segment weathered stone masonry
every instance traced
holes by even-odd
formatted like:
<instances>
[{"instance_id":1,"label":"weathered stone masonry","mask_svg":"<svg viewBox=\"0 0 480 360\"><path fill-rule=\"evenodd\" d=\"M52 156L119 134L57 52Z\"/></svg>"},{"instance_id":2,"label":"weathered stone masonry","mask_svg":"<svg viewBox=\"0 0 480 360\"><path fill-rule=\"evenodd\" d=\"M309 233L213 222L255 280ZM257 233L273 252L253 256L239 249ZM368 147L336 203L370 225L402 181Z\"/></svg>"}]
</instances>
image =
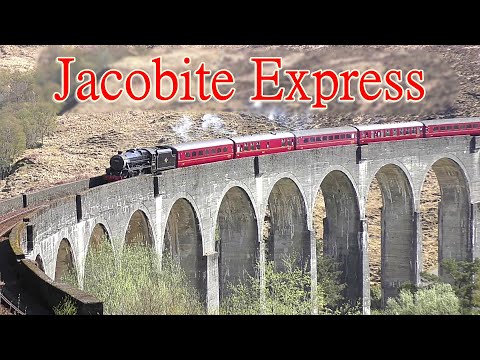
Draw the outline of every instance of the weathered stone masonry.
<instances>
[{"instance_id":1,"label":"weathered stone masonry","mask_svg":"<svg viewBox=\"0 0 480 360\"><path fill-rule=\"evenodd\" d=\"M432 168L439 181L442 198L439 208L439 250L441 258L471 259L480 255L480 178L478 137L459 137L421 139L373 144L361 147L347 146L301 151L221 162L167 171L160 176L142 176L89 189L83 187L75 194L58 201L29 219L30 241L27 258L41 259L47 275L54 279L62 267L57 263L71 261L77 272L79 283L83 283L85 258L94 229L102 229L113 242L115 252L119 253L127 237L133 239L131 231L141 232L142 238L153 245L161 258L164 250L173 253L194 282L203 293L210 312L215 314L226 291L225 282L240 279L246 274L253 274L257 261L262 267L266 259L274 260L276 267L282 269L282 255L295 253L299 262L311 266L313 286L316 279L316 247L313 229L313 211L317 194L321 190L325 200L326 214L324 221L324 251L340 260L349 298L363 300L364 313L369 313L368 229L366 223L365 205L370 184L376 176L382 192L382 286L385 297L393 295L400 284L406 282L419 283L421 267L421 231L420 196L426 174ZM270 211L272 233L266 244L262 239L262 228L267 205Z\"/></svg>"}]
</instances>

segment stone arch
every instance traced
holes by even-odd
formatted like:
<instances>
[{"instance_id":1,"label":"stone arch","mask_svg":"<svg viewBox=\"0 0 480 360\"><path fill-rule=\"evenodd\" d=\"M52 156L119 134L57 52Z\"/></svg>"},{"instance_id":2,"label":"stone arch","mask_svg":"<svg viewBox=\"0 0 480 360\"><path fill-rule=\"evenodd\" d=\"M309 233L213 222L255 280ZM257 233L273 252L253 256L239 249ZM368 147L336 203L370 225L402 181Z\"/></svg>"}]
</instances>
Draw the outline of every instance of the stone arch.
<instances>
[{"instance_id":1,"label":"stone arch","mask_svg":"<svg viewBox=\"0 0 480 360\"><path fill-rule=\"evenodd\" d=\"M103 241L111 242L111 238L106 226L101 222L97 222L93 228L88 241L88 245L87 254L91 246L92 247L98 247L101 243Z\"/></svg>"},{"instance_id":2,"label":"stone arch","mask_svg":"<svg viewBox=\"0 0 480 360\"><path fill-rule=\"evenodd\" d=\"M216 213L214 213L214 218L218 217L218 215L220 208L221 203L224 199L224 198L228 191L230 191L233 187L237 187L243 191L248 198L251 204L255 204L255 198L253 194L250 190L248 186L242 182L235 180L229 180L228 185L224 187L220 196L218 197L215 208L216 209ZM254 218L258 219L259 218L259 214L256 206L253 206L254 216Z\"/></svg>"},{"instance_id":3,"label":"stone arch","mask_svg":"<svg viewBox=\"0 0 480 360\"><path fill-rule=\"evenodd\" d=\"M340 170L331 170L324 177L316 189L315 195L321 190L325 205L325 216L323 219L323 252L324 256L331 256L340 266L340 270L342 273L341 281L347 284L345 291L346 298L354 302L362 296L363 283L362 270L362 253L358 238L360 229L360 213L359 208L358 193L351 176L347 173Z\"/></svg>"},{"instance_id":4,"label":"stone arch","mask_svg":"<svg viewBox=\"0 0 480 360\"><path fill-rule=\"evenodd\" d=\"M206 302L207 280L207 258L203 256L202 237L198 216L190 201L184 198L180 198L175 201L170 209L165 228L163 248L165 253L171 254L174 260L178 262L190 281L196 288L199 292L203 301Z\"/></svg>"},{"instance_id":5,"label":"stone arch","mask_svg":"<svg viewBox=\"0 0 480 360\"><path fill-rule=\"evenodd\" d=\"M154 244L154 236L150 222L148 217L144 211L140 209L133 212L126 228L124 244L126 245L137 244L147 245L153 248Z\"/></svg>"},{"instance_id":6,"label":"stone arch","mask_svg":"<svg viewBox=\"0 0 480 360\"><path fill-rule=\"evenodd\" d=\"M43 260L40 254L37 254L36 258L35 256L35 264L42 272L46 272L45 271Z\"/></svg>"},{"instance_id":7,"label":"stone arch","mask_svg":"<svg viewBox=\"0 0 480 360\"><path fill-rule=\"evenodd\" d=\"M397 295L399 286L406 283L416 284L416 254L415 247L417 239L417 233L415 221L415 201L411 177L404 167L391 163L381 167L375 174L380 188L382 197L381 220L381 275L382 297L383 303L389 297Z\"/></svg>"},{"instance_id":8,"label":"stone arch","mask_svg":"<svg viewBox=\"0 0 480 360\"><path fill-rule=\"evenodd\" d=\"M115 254L111 237L110 238L110 233L105 225L101 222L97 222L93 228L88 241L85 258L84 267L82 288L85 287L87 288L91 285L89 281L96 281L95 277L96 271L100 266L100 271L112 271L115 265ZM105 266L109 266L106 269Z\"/></svg>"},{"instance_id":9,"label":"stone arch","mask_svg":"<svg viewBox=\"0 0 480 360\"><path fill-rule=\"evenodd\" d=\"M296 255L296 263L304 268L310 268L310 232L308 228L308 214L305 197L297 183L291 177L285 177L276 181L269 194L268 201L268 206L270 211L271 227L269 235L266 241L266 258L274 262L276 269L281 271L285 269L283 260L285 256Z\"/></svg>"},{"instance_id":10,"label":"stone arch","mask_svg":"<svg viewBox=\"0 0 480 360\"><path fill-rule=\"evenodd\" d=\"M441 264L444 259L452 259L466 261L472 258L472 252L470 221L470 182L464 167L458 160L446 155L435 160L430 167L434 172L438 182L440 190L440 201L438 205L438 252L439 274L441 277L443 273Z\"/></svg>"},{"instance_id":11,"label":"stone arch","mask_svg":"<svg viewBox=\"0 0 480 360\"><path fill-rule=\"evenodd\" d=\"M270 196L273 189L277 184L281 180L285 178L291 180L296 186L302 198L302 200L305 205L307 210L306 217L308 226L312 223L311 214L309 210L309 198L306 194L304 190L296 176L291 173L287 172L283 172L275 175L276 176L271 177L269 182L271 186L264 189L264 194ZM268 198L264 198L263 202L261 202L265 205L260 204L260 212L264 214L268 203ZM318 188L315 190L318 191Z\"/></svg>"},{"instance_id":12,"label":"stone arch","mask_svg":"<svg viewBox=\"0 0 480 360\"><path fill-rule=\"evenodd\" d=\"M228 295L228 283L236 283L244 279L246 275L255 276L256 265L259 259L259 250L258 227L255 211L251 198L243 188L236 186L232 186L225 193L219 206L218 211L215 233L215 248L219 255L219 271L220 301Z\"/></svg>"},{"instance_id":13,"label":"stone arch","mask_svg":"<svg viewBox=\"0 0 480 360\"><path fill-rule=\"evenodd\" d=\"M77 276L75 255L68 239L64 238L60 241L57 252L57 257L55 271L55 281L61 281L69 272L73 272L75 275L75 279Z\"/></svg>"}]
</instances>

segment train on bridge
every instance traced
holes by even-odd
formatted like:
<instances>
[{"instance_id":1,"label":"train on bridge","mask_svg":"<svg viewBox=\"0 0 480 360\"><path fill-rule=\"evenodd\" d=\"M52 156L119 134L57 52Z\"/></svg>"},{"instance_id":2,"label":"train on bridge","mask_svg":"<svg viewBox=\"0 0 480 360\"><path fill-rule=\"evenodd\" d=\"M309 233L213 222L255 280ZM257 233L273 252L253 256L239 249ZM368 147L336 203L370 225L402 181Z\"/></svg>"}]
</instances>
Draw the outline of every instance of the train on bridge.
<instances>
[{"instance_id":1,"label":"train on bridge","mask_svg":"<svg viewBox=\"0 0 480 360\"><path fill-rule=\"evenodd\" d=\"M327 147L347 145L354 145L363 146L371 143L397 141L420 138L466 135L480 135L480 117L475 118L465 118L430 120L383 124L357 125L329 128L324 128L242 136L152 147L130 149L113 156L110 160L110 167L106 169L106 181L111 182L143 174L159 174L166 170L227 160L293 151L299 151Z\"/></svg>"}]
</instances>

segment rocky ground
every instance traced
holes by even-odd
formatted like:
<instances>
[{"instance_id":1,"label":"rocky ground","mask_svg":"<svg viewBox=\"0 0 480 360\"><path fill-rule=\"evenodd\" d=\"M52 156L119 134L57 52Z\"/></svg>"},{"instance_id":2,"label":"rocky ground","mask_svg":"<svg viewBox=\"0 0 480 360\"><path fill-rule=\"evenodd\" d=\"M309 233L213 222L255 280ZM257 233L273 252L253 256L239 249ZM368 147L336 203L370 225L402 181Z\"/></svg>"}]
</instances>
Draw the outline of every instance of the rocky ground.
<instances>
[{"instance_id":1,"label":"rocky ground","mask_svg":"<svg viewBox=\"0 0 480 360\"><path fill-rule=\"evenodd\" d=\"M237 93L232 101L221 103L215 102L183 104L174 101L166 104L156 102L152 97L138 104L124 99L113 103L82 103L57 118L57 129L45 142L42 148L27 150L19 159L17 171L4 180L0 180L0 199L8 198L24 192L36 190L58 183L101 174L108 165L109 158L118 150L132 147L175 143L191 140L221 137L230 134L249 134L281 129L293 129L332 126L355 123L373 123L444 117L477 116L479 112L480 83L479 78L480 46L474 46L207 46L152 46L137 56L130 56L115 60L109 66L125 72L138 67L152 73L151 58L162 55L164 67L180 72L187 69L182 60L185 55L192 58L191 70L203 60L210 69L228 68L235 74ZM285 68L314 70L330 68L337 70L374 68L380 71L392 68L408 69L415 68L425 69L427 98L419 104L404 103L389 105L382 102L345 104L332 102L327 112L309 111L308 106L296 103L288 105L257 104L247 101L253 89L253 66L248 60L249 56L268 56L282 56ZM422 209L424 237L424 270L435 269L437 255L436 232L439 189L433 174L425 182L422 200ZM367 210L369 225L372 281L378 282L380 265L380 210L382 202L378 185L373 182L368 199ZM34 68L44 46L0 46L0 68L15 71L26 71ZM315 220L316 228L320 230L323 203L319 200ZM307 91L313 91L313 83L305 81ZM288 80L282 79L281 84L289 87ZM111 82L112 91L120 85ZM143 84L136 84L138 90Z\"/></svg>"}]
</instances>

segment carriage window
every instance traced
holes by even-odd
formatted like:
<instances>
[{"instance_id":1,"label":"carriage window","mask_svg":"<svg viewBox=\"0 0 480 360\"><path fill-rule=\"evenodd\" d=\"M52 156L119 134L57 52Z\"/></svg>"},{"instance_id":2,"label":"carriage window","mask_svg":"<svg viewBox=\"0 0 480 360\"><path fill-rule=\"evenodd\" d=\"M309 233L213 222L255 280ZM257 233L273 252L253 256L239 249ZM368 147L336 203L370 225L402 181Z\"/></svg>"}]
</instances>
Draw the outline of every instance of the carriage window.
<instances>
[{"instance_id":1,"label":"carriage window","mask_svg":"<svg viewBox=\"0 0 480 360\"><path fill-rule=\"evenodd\" d=\"M287 145L290 146L292 145L292 139L287 139Z\"/></svg>"},{"instance_id":2,"label":"carriage window","mask_svg":"<svg viewBox=\"0 0 480 360\"><path fill-rule=\"evenodd\" d=\"M315 142L315 137L310 137L310 141L312 142Z\"/></svg>"},{"instance_id":3,"label":"carriage window","mask_svg":"<svg viewBox=\"0 0 480 360\"><path fill-rule=\"evenodd\" d=\"M196 151L193 151L192 153L192 157L197 155Z\"/></svg>"},{"instance_id":4,"label":"carriage window","mask_svg":"<svg viewBox=\"0 0 480 360\"><path fill-rule=\"evenodd\" d=\"M327 136L323 136L323 141L326 141L328 139Z\"/></svg>"},{"instance_id":5,"label":"carriage window","mask_svg":"<svg viewBox=\"0 0 480 360\"><path fill-rule=\"evenodd\" d=\"M304 143L308 143L309 142L309 138L304 138Z\"/></svg>"},{"instance_id":6,"label":"carriage window","mask_svg":"<svg viewBox=\"0 0 480 360\"><path fill-rule=\"evenodd\" d=\"M405 131L405 135L408 135L410 133L410 129L406 128Z\"/></svg>"},{"instance_id":7,"label":"carriage window","mask_svg":"<svg viewBox=\"0 0 480 360\"><path fill-rule=\"evenodd\" d=\"M404 133L404 129L402 128L400 129L399 130L398 134L401 135L405 134Z\"/></svg>"},{"instance_id":8,"label":"carriage window","mask_svg":"<svg viewBox=\"0 0 480 360\"><path fill-rule=\"evenodd\" d=\"M456 130L460 129L459 128L459 126L458 125L454 125L453 129L454 128Z\"/></svg>"},{"instance_id":9,"label":"carriage window","mask_svg":"<svg viewBox=\"0 0 480 360\"><path fill-rule=\"evenodd\" d=\"M255 144L253 143L251 143L250 148L250 150L254 150L255 148Z\"/></svg>"},{"instance_id":10,"label":"carriage window","mask_svg":"<svg viewBox=\"0 0 480 360\"><path fill-rule=\"evenodd\" d=\"M392 132L393 130L393 136L396 136L397 134L397 129L393 129Z\"/></svg>"},{"instance_id":11,"label":"carriage window","mask_svg":"<svg viewBox=\"0 0 480 360\"><path fill-rule=\"evenodd\" d=\"M217 153L221 153L222 149L221 151L221 148L217 148Z\"/></svg>"},{"instance_id":12,"label":"carriage window","mask_svg":"<svg viewBox=\"0 0 480 360\"><path fill-rule=\"evenodd\" d=\"M188 151L186 154L187 159L188 158L190 157L190 153Z\"/></svg>"},{"instance_id":13,"label":"carriage window","mask_svg":"<svg viewBox=\"0 0 480 360\"><path fill-rule=\"evenodd\" d=\"M256 147L258 149L260 149L260 144L261 143L257 142Z\"/></svg>"},{"instance_id":14,"label":"carriage window","mask_svg":"<svg viewBox=\"0 0 480 360\"><path fill-rule=\"evenodd\" d=\"M341 137L338 135L334 135L334 139L337 140Z\"/></svg>"},{"instance_id":15,"label":"carriage window","mask_svg":"<svg viewBox=\"0 0 480 360\"><path fill-rule=\"evenodd\" d=\"M331 136L328 136L328 140L333 140L333 135L329 135Z\"/></svg>"},{"instance_id":16,"label":"carriage window","mask_svg":"<svg viewBox=\"0 0 480 360\"><path fill-rule=\"evenodd\" d=\"M385 130L385 136L390 136L390 130Z\"/></svg>"},{"instance_id":17,"label":"carriage window","mask_svg":"<svg viewBox=\"0 0 480 360\"><path fill-rule=\"evenodd\" d=\"M466 127L468 128L466 129L471 129L472 127L471 123L470 125L469 123Z\"/></svg>"},{"instance_id":18,"label":"carriage window","mask_svg":"<svg viewBox=\"0 0 480 360\"><path fill-rule=\"evenodd\" d=\"M203 151L199 151L198 155L201 156L203 156Z\"/></svg>"},{"instance_id":19,"label":"carriage window","mask_svg":"<svg viewBox=\"0 0 480 360\"><path fill-rule=\"evenodd\" d=\"M316 141L319 142L321 142L322 138L321 140L321 137L316 137Z\"/></svg>"},{"instance_id":20,"label":"carriage window","mask_svg":"<svg viewBox=\"0 0 480 360\"><path fill-rule=\"evenodd\" d=\"M417 130L416 128L412 128L412 134L416 134Z\"/></svg>"},{"instance_id":21,"label":"carriage window","mask_svg":"<svg viewBox=\"0 0 480 360\"><path fill-rule=\"evenodd\" d=\"M341 139L345 139L345 134L343 134L341 135L340 136Z\"/></svg>"},{"instance_id":22,"label":"carriage window","mask_svg":"<svg viewBox=\"0 0 480 360\"><path fill-rule=\"evenodd\" d=\"M440 126L440 130L446 130L446 127L444 126Z\"/></svg>"},{"instance_id":23,"label":"carriage window","mask_svg":"<svg viewBox=\"0 0 480 360\"><path fill-rule=\"evenodd\" d=\"M368 137L368 132L363 132L363 136L364 138Z\"/></svg>"},{"instance_id":24,"label":"carriage window","mask_svg":"<svg viewBox=\"0 0 480 360\"><path fill-rule=\"evenodd\" d=\"M224 147L223 150L223 152L227 152L228 148L227 150L227 147Z\"/></svg>"},{"instance_id":25,"label":"carriage window","mask_svg":"<svg viewBox=\"0 0 480 360\"><path fill-rule=\"evenodd\" d=\"M460 125L460 129L464 129L467 127L464 125Z\"/></svg>"},{"instance_id":26,"label":"carriage window","mask_svg":"<svg viewBox=\"0 0 480 360\"><path fill-rule=\"evenodd\" d=\"M434 127L433 130L433 131L437 131L440 129L438 127Z\"/></svg>"},{"instance_id":27,"label":"carriage window","mask_svg":"<svg viewBox=\"0 0 480 360\"><path fill-rule=\"evenodd\" d=\"M282 139L281 144L281 146L285 146L285 139Z\"/></svg>"},{"instance_id":28,"label":"carriage window","mask_svg":"<svg viewBox=\"0 0 480 360\"><path fill-rule=\"evenodd\" d=\"M473 124L473 128L478 128L479 126L479 124Z\"/></svg>"}]
</instances>

